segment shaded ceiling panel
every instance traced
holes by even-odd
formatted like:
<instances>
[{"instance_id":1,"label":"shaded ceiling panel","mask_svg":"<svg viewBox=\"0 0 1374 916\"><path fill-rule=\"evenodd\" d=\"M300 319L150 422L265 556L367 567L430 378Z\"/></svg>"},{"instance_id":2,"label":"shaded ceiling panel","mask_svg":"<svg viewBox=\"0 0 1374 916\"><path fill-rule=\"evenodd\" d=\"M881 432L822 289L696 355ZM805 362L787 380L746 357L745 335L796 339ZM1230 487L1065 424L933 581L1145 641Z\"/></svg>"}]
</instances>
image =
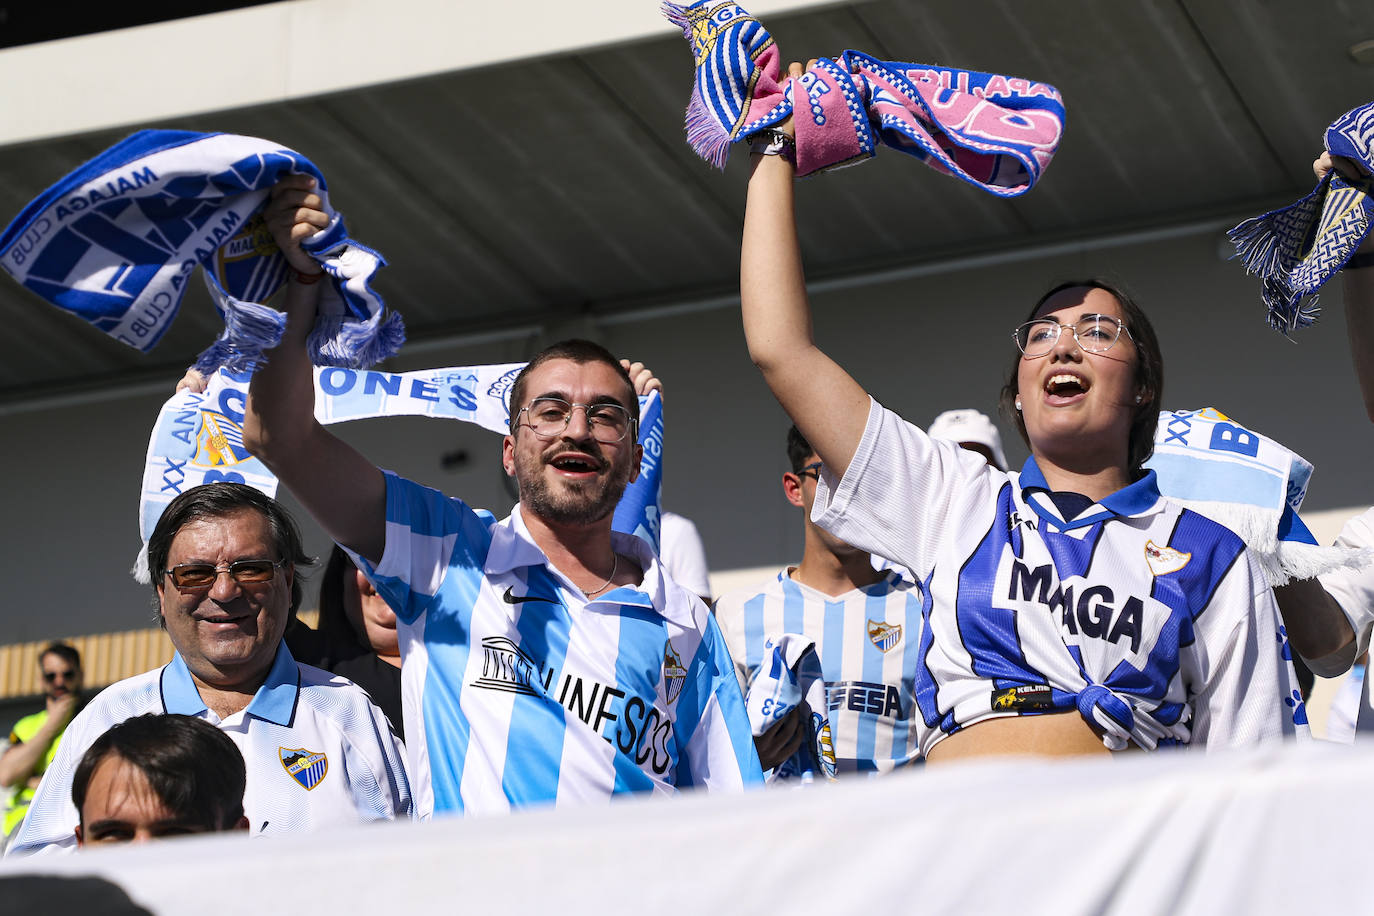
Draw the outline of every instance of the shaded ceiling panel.
<instances>
[{"instance_id":1,"label":"shaded ceiling panel","mask_svg":"<svg viewBox=\"0 0 1374 916\"><path fill-rule=\"evenodd\" d=\"M475 329L527 329L556 320L735 293L748 157L737 149L723 174L696 158L684 141L683 114L691 88L691 56L685 41L671 34L649 41L396 83L283 104L200 115L163 126L263 136L300 150L320 165L354 235L389 259L376 287L405 318L412 340L437 339ZM1196 0L1148 0L1127 4L1082 0L968 0L960 5L874 0L768 19L785 57L806 57L856 48L890 59L990 70L1054 83L1070 111L1063 145L1040 185L1021 199L1001 200L885 149L872 162L798 183L803 251L813 280L1061 239L1091 238L1140 226L1184 222L1200 213L1235 212L1310 186L1308 164L1329 118L1371 95L1374 73L1345 56L1350 42L1374 35L1374 7L1365 0L1329 0L1314 6L1267 0L1222 5ZM93 385L180 371L220 328L200 283L193 283L181 314L158 348L148 356L113 342L7 281L0 284L0 312L13 332L46 345L19 349L0 367L0 406L44 387ZM0 148L0 216L11 216L44 187L135 128Z\"/></svg>"}]
</instances>

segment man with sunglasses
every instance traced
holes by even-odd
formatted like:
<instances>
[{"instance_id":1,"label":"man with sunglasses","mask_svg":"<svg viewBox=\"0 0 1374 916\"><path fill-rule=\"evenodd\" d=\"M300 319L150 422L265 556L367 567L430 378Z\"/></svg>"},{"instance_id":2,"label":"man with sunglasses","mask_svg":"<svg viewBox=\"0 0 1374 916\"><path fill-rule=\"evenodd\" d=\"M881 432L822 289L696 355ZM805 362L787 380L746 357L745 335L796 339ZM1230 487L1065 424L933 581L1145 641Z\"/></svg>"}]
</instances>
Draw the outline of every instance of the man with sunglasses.
<instances>
[{"instance_id":1,"label":"man with sunglasses","mask_svg":"<svg viewBox=\"0 0 1374 916\"><path fill-rule=\"evenodd\" d=\"M38 658L45 704L44 710L20 719L10 733L10 745L0 757L0 785L13 790L2 822L5 836L12 835L26 814L40 780L52 762L65 729L82 704L81 694L83 675L80 654L74 647L63 642L53 642L43 649Z\"/></svg>"},{"instance_id":2,"label":"man with sunglasses","mask_svg":"<svg viewBox=\"0 0 1374 916\"><path fill-rule=\"evenodd\" d=\"M276 186L264 217L295 275L287 284L283 340L252 380L243 440L356 562L396 612L402 652L403 711L418 813L490 813L537 805L602 802L624 791L670 795L685 786L732 790L762 779L743 704L722 637L703 602L664 575L647 542L612 531L612 515L626 486L638 474L642 450L637 443L638 392L658 384L642 365L624 366L598 344L575 340L553 345L532 359L511 386L509 434L502 439L502 468L518 482L520 501L504 521L380 469L314 420L314 388L305 345L319 302L318 265L301 251L299 241L329 224L311 179L295 175Z\"/></svg>"},{"instance_id":3,"label":"man with sunglasses","mask_svg":"<svg viewBox=\"0 0 1374 916\"><path fill-rule=\"evenodd\" d=\"M78 817L71 795L73 775L86 750L112 726L138 715L171 713L199 717L223 731L240 749L248 771L244 808L253 834L299 833L343 824L408 817L412 798L399 744L366 693L348 681L294 660L283 640L284 630L301 599L300 575L310 563L293 520L275 500L244 484L220 482L189 489L168 504L151 535L147 549L159 618L176 651L168 665L114 684L96 696L72 722L9 853L20 856L51 848L75 849Z\"/></svg>"},{"instance_id":4,"label":"man with sunglasses","mask_svg":"<svg viewBox=\"0 0 1374 916\"><path fill-rule=\"evenodd\" d=\"M726 594L716 602L715 613L730 650L741 687L747 689L764 661L764 641L787 633L802 634L814 640L825 683L831 739L839 772L880 773L907 765L919 757L912 718L915 713L914 684L921 615L921 589L895 569L876 570L872 556L821 529L810 519L821 462L795 425L788 430L787 451L791 470L781 477L787 501L803 510L804 548L800 565L787 567L763 587L746 588ZM797 751L808 733L809 710L798 706L755 740L763 768L772 770Z\"/></svg>"}]
</instances>

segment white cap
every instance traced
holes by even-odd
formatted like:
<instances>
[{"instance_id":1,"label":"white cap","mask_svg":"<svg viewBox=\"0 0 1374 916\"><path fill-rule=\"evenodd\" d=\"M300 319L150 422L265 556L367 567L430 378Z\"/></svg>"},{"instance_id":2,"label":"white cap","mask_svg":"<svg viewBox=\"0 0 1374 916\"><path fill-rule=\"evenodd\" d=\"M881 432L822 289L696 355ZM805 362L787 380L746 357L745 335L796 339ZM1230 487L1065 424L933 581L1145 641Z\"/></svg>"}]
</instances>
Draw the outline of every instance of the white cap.
<instances>
[{"instance_id":1,"label":"white cap","mask_svg":"<svg viewBox=\"0 0 1374 916\"><path fill-rule=\"evenodd\" d=\"M1000 435L996 427L986 415L974 409L957 409L944 412L937 416L927 430L929 436L954 442L964 445L970 443L983 446L991 452L999 470L1007 469L1007 461L1002 449Z\"/></svg>"}]
</instances>

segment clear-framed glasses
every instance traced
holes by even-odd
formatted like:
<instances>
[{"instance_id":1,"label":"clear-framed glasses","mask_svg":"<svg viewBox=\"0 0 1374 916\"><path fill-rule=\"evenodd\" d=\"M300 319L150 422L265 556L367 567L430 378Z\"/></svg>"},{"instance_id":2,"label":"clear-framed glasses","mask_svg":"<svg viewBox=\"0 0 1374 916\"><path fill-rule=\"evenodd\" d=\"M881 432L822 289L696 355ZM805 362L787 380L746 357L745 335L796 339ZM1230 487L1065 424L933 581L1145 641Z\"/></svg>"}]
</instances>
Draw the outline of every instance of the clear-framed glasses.
<instances>
[{"instance_id":1,"label":"clear-framed glasses","mask_svg":"<svg viewBox=\"0 0 1374 916\"><path fill-rule=\"evenodd\" d=\"M817 461L804 466L796 475L802 478L811 477L818 482L820 473L823 466L823 462Z\"/></svg>"},{"instance_id":2,"label":"clear-framed glasses","mask_svg":"<svg viewBox=\"0 0 1374 916\"><path fill-rule=\"evenodd\" d=\"M203 590L212 587L221 572L228 572L235 582L241 585L259 584L272 580L278 568L287 565L284 560L278 561L263 559L246 559L219 566L208 564L181 564L166 570L165 575L171 578L173 585L180 590L190 591Z\"/></svg>"},{"instance_id":3,"label":"clear-framed glasses","mask_svg":"<svg viewBox=\"0 0 1374 916\"><path fill-rule=\"evenodd\" d=\"M1133 340L1127 327L1109 315L1094 314L1084 316L1072 324L1063 324L1048 318L1037 319L1024 323L1013 331L1017 348L1028 358L1037 358L1048 354L1058 342L1063 329L1069 329L1078 345L1085 353L1102 353L1112 348L1124 332L1128 338Z\"/></svg>"},{"instance_id":4,"label":"clear-framed glasses","mask_svg":"<svg viewBox=\"0 0 1374 916\"><path fill-rule=\"evenodd\" d=\"M593 438L601 443L616 443L625 438L633 425L633 418L626 408L614 402L587 404L570 403L562 399L553 397L541 397L533 400L517 414L512 426L520 425L520 416L525 415L524 425L532 429L535 435L543 439L552 439L562 435L570 423L574 410L580 408L584 411L586 422Z\"/></svg>"}]
</instances>

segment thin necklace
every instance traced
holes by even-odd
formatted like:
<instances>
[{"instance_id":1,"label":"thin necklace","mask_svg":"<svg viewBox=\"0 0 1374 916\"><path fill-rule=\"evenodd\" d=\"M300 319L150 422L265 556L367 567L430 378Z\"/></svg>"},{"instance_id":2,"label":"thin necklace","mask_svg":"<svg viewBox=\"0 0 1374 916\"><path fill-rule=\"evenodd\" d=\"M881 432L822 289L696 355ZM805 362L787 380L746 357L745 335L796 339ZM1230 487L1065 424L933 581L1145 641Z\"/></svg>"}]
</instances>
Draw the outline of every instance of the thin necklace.
<instances>
[{"instance_id":1,"label":"thin necklace","mask_svg":"<svg viewBox=\"0 0 1374 916\"><path fill-rule=\"evenodd\" d=\"M615 577L618 570L618 554L613 553L614 560L611 575L599 587L593 590L585 592L587 597L592 597L606 589L611 583Z\"/></svg>"}]
</instances>

